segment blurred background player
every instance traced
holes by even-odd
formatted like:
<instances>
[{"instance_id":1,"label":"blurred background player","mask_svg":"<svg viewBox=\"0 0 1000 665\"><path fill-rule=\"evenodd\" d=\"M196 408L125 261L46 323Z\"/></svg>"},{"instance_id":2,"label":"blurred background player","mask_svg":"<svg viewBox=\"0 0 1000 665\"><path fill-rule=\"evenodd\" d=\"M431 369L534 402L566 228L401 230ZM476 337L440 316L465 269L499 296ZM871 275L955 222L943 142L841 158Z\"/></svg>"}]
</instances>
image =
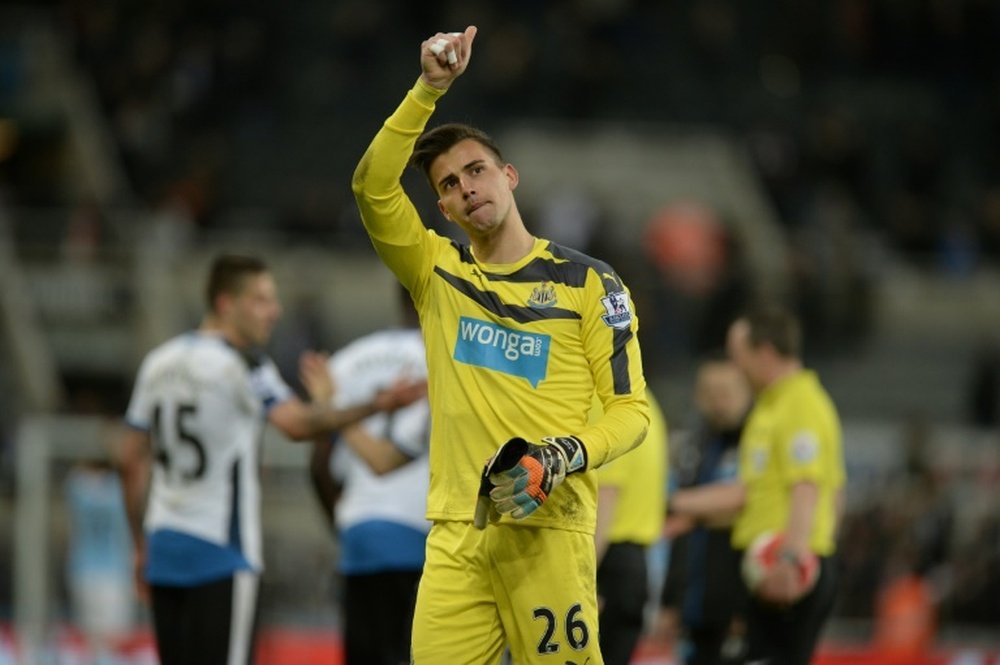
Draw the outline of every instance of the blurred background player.
<instances>
[{"instance_id":1,"label":"blurred background player","mask_svg":"<svg viewBox=\"0 0 1000 665\"><path fill-rule=\"evenodd\" d=\"M416 591L424 561L425 538L430 525L425 518L429 473L427 453L430 423L426 398L391 413L379 413L340 431L338 446L332 436L315 441L310 466L315 492L331 524L335 524L339 543L338 569L343 579L341 613L346 665L404 665L410 661L410 638ZM314 401L330 400L341 409L369 402L380 390L406 380L426 379L424 348L415 311L406 291L398 287L405 326L375 332L351 342L326 361L311 362L302 377Z\"/></svg>"},{"instance_id":2,"label":"blurred background player","mask_svg":"<svg viewBox=\"0 0 1000 665\"><path fill-rule=\"evenodd\" d=\"M743 609L745 598L739 572L739 555L730 544L731 530L726 526L709 527L700 525L688 532L671 537L668 569L662 590L653 639L666 644L687 665L734 665L740 662L745 648ZM672 458L672 477L678 488L683 489L716 482L736 482L738 471L738 445L743 425L751 404L751 389L739 368L720 353L703 360L698 367L694 392L697 420L690 435L680 440Z\"/></svg>"},{"instance_id":3,"label":"blurred background player","mask_svg":"<svg viewBox=\"0 0 1000 665\"><path fill-rule=\"evenodd\" d=\"M150 593L157 647L162 665L215 665L253 662L254 627L262 556L258 449L266 422L271 424L296 441L334 430L377 412L412 402L420 395L417 385L380 393L367 403L343 411L325 405L304 403L294 395L262 348L267 343L281 311L275 282L264 261L252 256L221 255L212 262L206 289L208 310L200 328L171 339L148 354L141 365L126 416L127 427L122 440L123 489L136 555L136 572L141 594ZM155 461L150 475L150 454Z\"/></svg>"},{"instance_id":4,"label":"blurred background player","mask_svg":"<svg viewBox=\"0 0 1000 665\"><path fill-rule=\"evenodd\" d=\"M68 473L64 482L64 492L68 513L69 541L68 546L67 573L74 620L83 632L96 665L111 665L117 646L129 636L135 617L135 597L133 592L131 568L132 549L119 475L108 459L78 462Z\"/></svg>"},{"instance_id":5,"label":"blurred background player","mask_svg":"<svg viewBox=\"0 0 1000 665\"><path fill-rule=\"evenodd\" d=\"M745 374L755 394L755 402L741 434L739 482L716 483L677 492L672 499L673 512L694 519L716 519L736 514L731 544L742 552L762 533L784 533L785 540L775 565L769 569L747 603L747 660L788 665L808 665L826 620L832 610L836 590L834 553L845 475L839 416L832 401L813 371L804 368L801 359L801 331L797 318L784 308L766 305L736 320L727 331L727 352ZM819 577L810 588L800 582L807 556L819 557Z\"/></svg>"},{"instance_id":6,"label":"blurred background player","mask_svg":"<svg viewBox=\"0 0 1000 665\"><path fill-rule=\"evenodd\" d=\"M605 665L628 665L643 630L650 585L647 564L648 548L661 537L665 502L668 459L668 431L665 417L651 390L647 390L646 396L650 406L650 427L642 445L598 469L598 499L595 544L598 564L597 583L600 611L600 645ZM591 418L600 412L600 403L596 402Z\"/></svg>"}]
</instances>

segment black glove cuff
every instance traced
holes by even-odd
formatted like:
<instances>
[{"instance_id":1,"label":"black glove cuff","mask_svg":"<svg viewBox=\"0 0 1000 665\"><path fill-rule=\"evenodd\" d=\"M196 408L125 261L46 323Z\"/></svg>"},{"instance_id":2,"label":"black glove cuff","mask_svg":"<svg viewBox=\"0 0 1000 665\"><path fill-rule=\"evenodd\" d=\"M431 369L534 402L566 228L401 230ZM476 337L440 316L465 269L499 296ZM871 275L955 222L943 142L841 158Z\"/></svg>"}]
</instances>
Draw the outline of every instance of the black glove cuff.
<instances>
[{"instance_id":1,"label":"black glove cuff","mask_svg":"<svg viewBox=\"0 0 1000 665\"><path fill-rule=\"evenodd\" d=\"M586 470L588 462L588 456L587 451L582 441L578 438L574 436L563 436L561 437L544 437L542 440L544 443L558 447L563 453L567 460L567 464L566 473L568 474Z\"/></svg>"}]
</instances>

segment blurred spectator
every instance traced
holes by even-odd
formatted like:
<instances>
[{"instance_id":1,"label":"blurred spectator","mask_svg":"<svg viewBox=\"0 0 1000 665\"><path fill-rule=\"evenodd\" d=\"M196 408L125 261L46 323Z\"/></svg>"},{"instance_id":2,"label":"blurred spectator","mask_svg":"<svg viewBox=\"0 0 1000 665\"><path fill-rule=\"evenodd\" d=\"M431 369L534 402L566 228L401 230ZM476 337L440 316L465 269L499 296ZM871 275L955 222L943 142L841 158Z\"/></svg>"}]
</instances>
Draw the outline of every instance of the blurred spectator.
<instances>
[{"instance_id":1,"label":"blurred spectator","mask_svg":"<svg viewBox=\"0 0 1000 665\"><path fill-rule=\"evenodd\" d=\"M756 161L783 222L791 229L803 224L815 182L841 187L870 227L919 265L938 270L932 257L941 250L966 252L970 239L989 246L994 259L998 242L988 219L954 225L943 212L956 208L961 169L995 162L995 90L1000 68L991 54L1000 26L1000 17L985 0L957 0L953 3L877 4L823 0L806 12L787 5L771 11L725 0L690 0L665 6L633 0L579 0L540 9L533 2L509 2L501 11L482 1L420 13L401 0L383 3L295 0L285 3L180 0L169 5L62 0L79 61L91 72L137 190L152 199L165 182L186 178L199 167L201 146L215 144L211 210L248 202L285 208L276 220L299 214L285 183L347 180L351 166L338 155L363 149L342 127L371 122L371 106L338 103L368 67L391 67L402 44L432 28L476 22L484 29L479 46L488 64L462 99L469 112L500 128L511 117L599 118L607 121L712 122L725 129L782 128L756 131ZM635 86L634 80L657 80L657 86ZM376 90L372 104L391 92ZM637 74L624 80L623 69Z\"/></svg>"},{"instance_id":2,"label":"blurred spectator","mask_svg":"<svg viewBox=\"0 0 1000 665\"><path fill-rule=\"evenodd\" d=\"M78 265L91 263L99 258L99 253L105 244L107 232L106 223L103 212L97 202L93 200L87 200L81 202L71 211L63 237L61 251L62 257L69 263Z\"/></svg>"},{"instance_id":3,"label":"blurred spectator","mask_svg":"<svg viewBox=\"0 0 1000 665\"><path fill-rule=\"evenodd\" d=\"M933 595L936 606L939 597L948 593L957 553L953 549L956 533L956 511L953 498L954 480L946 476L930 456L934 448L933 429L930 422L919 412L910 415L902 422L898 449L902 456L900 467L882 480L883 489L876 493L873 503L864 505L846 515L840 537L843 573L841 594L837 610L839 615L851 617L873 617L879 612L918 611L906 605L913 597L912 592L918 587ZM881 591L895 586L896 599L887 601ZM895 606L900 601L906 608Z\"/></svg>"},{"instance_id":4,"label":"blurred spectator","mask_svg":"<svg viewBox=\"0 0 1000 665\"><path fill-rule=\"evenodd\" d=\"M948 613L950 620L994 628L1000 623L1000 603L996 602L1000 595L1000 520L994 507L992 514L988 513L974 525L971 536L955 555L953 568L954 576L952 591L948 600Z\"/></svg>"},{"instance_id":5,"label":"blurred spectator","mask_svg":"<svg viewBox=\"0 0 1000 665\"><path fill-rule=\"evenodd\" d=\"M195 218L189 202L176 191L170 191L155 206L149 216L149 227L142 240L147 243L147 247L161 256L171 260L179 256L192 246L195 227Z\"/></svg>"},{"instance_id":6,"label":"blurred spectator","mask_svg":"<svg viewBox=\"0 0 1000 665\"><path fill-rule=\"evenodd\" d=\"M875 616L875 631L873 648L881 665L909 665L916 662L931 652L936 632L936 603L930 583L917 572L916 552L912 542L905 540L895 545L890 555L888 579L879 593Z\"/></svg>"},{"instance_id":7,"label":"blurred spectator","mask_svg":"<svg viewBox=\"0 0 1000 665\"><path fill-rule=\"evenodd\" d=\"M874 239L864 231L860 209L850 190L834 182L828 181L814 188L801 222L790 234L792 258L791 281L806 335L812 340L812 349L828 352L863 340L871 328L871 308L872 282L876 257L873 252Z\"/></svg>"},{"instance_id":8,"label":"blurred spectator","mask_svg":"<svg viewBox=\"0 0 1000 665\"><path fill-rule=\"evenodd\" d=\"M994 261L1000 260L1000 182L987 186L980 194L980 198L977 203L977 210L976 217L977 221L976 230L985 255L990 259Z\"/></svg>"},{"instance_id":9,"label":"blurred spectator","mask_svg":"<svg viewBox=\"0 0 1000 665\"><path fill-rule=\"evenodd\" d=\"M938 266L943 276L958 278L966 278L975 273L980 261L980 244L972 222L961 211L953 210L946 213L942 231L938 242L937 253Z\"/></svg>"},{"instance_id":10,"label":"blurred spectator","mask_svg":"<svg viewBox=\"0 0 1000 665\"><path fill-rule=\"evenodd\" d=\"M86 637L95 665L112 665L115 648L128 637L133 625L135 610L131 563L132 551L119 477L108 461L100 461L77 463L67 475L64 486L66 503L69 514L69 540L67 562L67 573L74 621Z\"/></svg>"},{"instance_id":11,"label":"blurred spectator","mask_svg":"<svg viewBox=\"0 0 1000 665\"><path fill-rule=\"evenodd\" d=\"M16 123L11 119L0 116L0 165L4 164L15 152L18 145L19 131ZM1 177L4 171L0 171Z\"/></svg>"},{"instance_id":12,"label":"blurred spectator","mask_svg":"<svg viewBox=\"0 0 1000 665\"><path fill-rule=\"evenodd\" d=\"M896 537L897 542L913 543L913 572L922 576L934 574L949 558L955 519L955 511L952 499L952 491L947 479L930 458L933 430L931 425L923 414L917 413L904 422L902 447L905 455L904 475L892 484L900 490L894 512L902 518L902 530Z\"/></svg>"},{"instance_id":13,"label":"blurred spectator","mask_svg":"<svg viewBox=\"0 0 1000 665\"><path fill-rule=\"evenodd\" d=\"M737 246L728 230L711 207L701 201L683 200L670 203L655 212L646 225L642 240L642 248L647 258L656 270L658 281L652 288L657 297L652 312L659 345L665 352L684 356L704 351L705 347L718 346L724 343L725 328L738 312L745 294L746 282L740 270L742 265L735 253Z\"/></svg>"},{"instance_id":14,"label":"blurred spectator","mask_svg":"<svg viewBox=\"0 0 1000 665\"><path fill-rule=\"evenodd\" d=\"M880 505L871 505L845 514L840 533L840 561L843 573L835 613L839 616L851 618L871 618L875 613L876 593L882 581L886 553L890 547L891 538L882 528L884 508Z\"/></svg>"},{"instance_id":15,"label":"blurred spectator","mask_svg":"<svg viewBox=\"0 0 1000 665\"><path fill-rule=\"evenodd\" d=\"M727 232L723 237L725 261L717 278L713 289L706 297L702 305L701 313L696 325L693 353L697 356L707 356L725 345L726 333L730 324L748 305L755 294L752 283L752 274L747 265L742 243L735 233Z\"/></svg>"},{"instance_id":16,"label":"blurred spectator","mask_svg":"<svg viewBox=\"0 0 1000 665\"><path fill-rule=\"evenodd\" d=\"M969 423L978 428L993 429L1000 427L1000 348L993 342L982 342L973 357L966 401Z\"/></svg>"},{"instance_id":17,"label":"blurred spectator","mask_svg":"<svg viewBox=\"0 0 1000 665\"><path fill-rule=\"evenodd\" d=\"M539 215L538 228L533 230L538 236L547 238L555 242L587 254L592 254L592 242L602 220L602 212L599 206L587 192L573 187L565 187L547 196Z\"/></svg>"},{"instance_id":18,"label":"blurred spectator","mask_svg":"<svg viewBox=\"0 0 1000 665\"><path fill-rule=\"evenodd\" d=\"M808 115L802 138L804 165L807 178L803 185L818 195L817 189L835 186L845 191L841 196L856 205L864 206L871 201L869 165L871 153L866 151L867 139L864 125L858 117L858 110L845 104L821 108Z\"/></svg>"},{"instance_id":19,"label":"blurred spectator","mask_svg":"<svg viewBox=\"0 0 1000 665\"><path fill-rule=\"evenodd\" d=\"M707 205L698 201L677 201L663 207L648 221L643 240L649 257L674 289L687 296L700 297L710 292L716 285L726 261L725 248L726 231L715 212Z\"/></svg>"}]
</instances>

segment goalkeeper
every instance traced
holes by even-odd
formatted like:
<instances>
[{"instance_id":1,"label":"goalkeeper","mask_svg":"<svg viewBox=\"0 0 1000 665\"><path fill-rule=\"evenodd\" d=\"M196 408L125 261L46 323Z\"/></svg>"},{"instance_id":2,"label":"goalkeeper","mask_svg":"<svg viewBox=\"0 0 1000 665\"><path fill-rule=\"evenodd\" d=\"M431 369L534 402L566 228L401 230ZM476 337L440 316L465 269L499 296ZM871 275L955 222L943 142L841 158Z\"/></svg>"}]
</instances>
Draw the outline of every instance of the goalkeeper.
<instances>
[{"instance_id":1,"label":"goalkeeper","mask_svg":"<svg viewBox=\"0 0 1000 665\"><path fill-rule=\"evenodd\" d=\"M507 644L516 663L599 664L594 541L596 486L594 469L631 449L643 439L649 420L634 311L628 291L610 265L530 234L513 198L519 174L485 133L464 124L447 124L423 131L439 99L468 65L477 29L470 27L463 33L436 34L420 46L420 77L374 138L357 168L352 183L361 216L377 252L409 292L419 312L427 355L431 421L428 517L432 522L424 572L419 588L412 637L412 660L417 665L498 664ZM468 235L468 244L454 242L425 228L400 182L408 162L425 174L437 198L441 213ZM589 426L586 416L595 392L605 408L604 418Z\"/></svg>"}]
</instances>

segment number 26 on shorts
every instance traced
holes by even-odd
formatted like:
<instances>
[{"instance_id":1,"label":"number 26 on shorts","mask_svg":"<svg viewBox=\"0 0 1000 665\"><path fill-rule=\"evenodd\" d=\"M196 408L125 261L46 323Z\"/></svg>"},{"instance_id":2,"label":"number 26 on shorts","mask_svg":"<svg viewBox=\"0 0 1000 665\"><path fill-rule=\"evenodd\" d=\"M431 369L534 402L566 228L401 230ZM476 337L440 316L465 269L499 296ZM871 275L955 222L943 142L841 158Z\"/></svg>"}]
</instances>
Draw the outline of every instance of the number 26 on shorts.
<instances>
[{"instance_id":1,"label":"number 26 on shorts","mask_svg":"<svg viewBox=\"0 0 1000 665\"><path fill-rule=\"evenodd\" d=\"M562 637L559 631L559 619L553 610L546 607L538 607L533 612L534 620L543 620L545 624L541 638L537 646L537 652L542 655L557 653L561 647L560 641ZM580 615L582 611L582 604L576 603L570 607L566 614L563 626L566 641L573 650L580 650L586 647L590 639L590 631L586 623Z\"/></svg>"}]
</instances>

